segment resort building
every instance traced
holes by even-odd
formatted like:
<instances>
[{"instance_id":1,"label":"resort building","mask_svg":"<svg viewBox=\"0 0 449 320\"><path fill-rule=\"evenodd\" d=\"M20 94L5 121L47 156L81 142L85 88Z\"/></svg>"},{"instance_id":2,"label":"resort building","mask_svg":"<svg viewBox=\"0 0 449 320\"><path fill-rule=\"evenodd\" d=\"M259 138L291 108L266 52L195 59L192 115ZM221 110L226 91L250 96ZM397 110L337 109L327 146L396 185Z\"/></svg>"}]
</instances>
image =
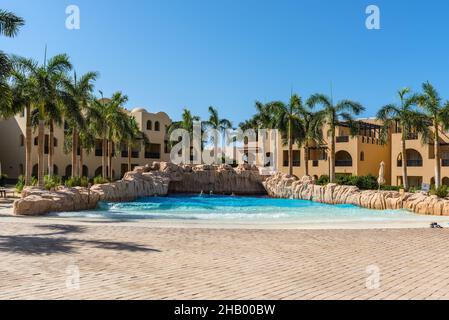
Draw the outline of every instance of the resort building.
<instances>
[{"instance_id":1,"label":"resort building","mask_svg":"<svg viewBox=\"0 0 449 320\"><path fill-rule=\"evenodd\" d=\"M427 143L423 143L420 135L416 134L410 134L406 139L407 173L409 185L415 188L420 187L424 183L433 185L435 182L435 152L434 141L432 140ZM391 137L391 143L392 157L391 161L392 165L392 185L402 185L402 164L401 141L402 133L398 127L394 125ZM440 142L441 174L442 184L449 186L449 134L440 128Z\"/></svg>"},{"instance_id":2,"label":"resort building","mask_svg":"<svg viewBox=\"0 0 449 320\"><path fill-rule=\"evenodd\" d=\"M169 150L167 130L172 121L165 112L149 113L143 108L137 108L129 112L137 121L141 130L148 136L150 143L144 146L134 148L131 155L133 167L140 165L150 164L155 161L169 161ZM16 179L25 172L25 143L26 121L24 114L20 114L0 122L0 161L2 173L6 174L11 179ZM56 126L54 141L54 174L65 177L69 177L72 171L71 160L71 153L64 153L64 128ZM102 141L97 139L95 149L83 155L83 166L82 170L83 176L91 178L102 175ZM115 179L121 178L128 169L128 149L124 146L115 146L121 149L115 152L112 163L113 175ZM37 177L38 167L38 145L37 130L33 130L32 149L32 175ZM49 148L49 128L46 129L44 152L44 160L47 164Z\"/></svg>"},{"instance_id":3,"label":"resort building","mask_svg":"<svg viewBox=\"0 0 449 320\"><path fill-rule=\"evenodd\" d=\"M342 122L336 129L336 133L335 144L336 148L335 163L335 174L354 175L361 176L371 174L377 177L381 161L385 162L385 178L388 184L391 180L391 143L383 144L380 139L381 125L374 119L358 119L359 131L357 135L351 136L349 126ZM324 140L322 145L316 145L309 147L309 174L316 179L323 175L328 175L330 168L329 154L330 142L327 133L329 129L326 125L323 129L323 136ZM293 174L299 177L305 175L304 154L305 150L303 146L299 149L297 145L293 145ZM277 169L282 172L288 173L289 165L289 154L288 147L282 143L282 137L278 136L278 142Z\"/></svg>"}]
</instances>

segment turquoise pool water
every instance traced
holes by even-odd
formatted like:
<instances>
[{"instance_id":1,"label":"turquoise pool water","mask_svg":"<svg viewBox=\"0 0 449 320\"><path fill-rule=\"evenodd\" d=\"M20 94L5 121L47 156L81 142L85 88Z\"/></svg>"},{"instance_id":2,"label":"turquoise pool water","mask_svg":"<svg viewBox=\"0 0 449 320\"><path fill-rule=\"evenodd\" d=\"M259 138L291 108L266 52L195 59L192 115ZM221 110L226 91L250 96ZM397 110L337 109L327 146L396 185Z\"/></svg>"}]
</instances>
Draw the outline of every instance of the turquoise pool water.
<instances>
[{"instance_id":1,"label":"turquoise pool water","mask_svg":"<svg viewBox=\"0 0 449 320\"><path fill-rule=\"evenodd\" d=\"M363 209L352 205L329 205L300 200L274 199L263 197L247 197L184 195L173 195L166 197L155 197L143 198L133 202L119 203L101 203L96 211L61 213L55 215L63 217L89 217L127 219L173 219L206 220L255 220L276 221L280 220L319 221L384 221L410 219L418 220L424 217L409 213L403 210L389 210L383 211Z\"/></svg>"}]
</instances>

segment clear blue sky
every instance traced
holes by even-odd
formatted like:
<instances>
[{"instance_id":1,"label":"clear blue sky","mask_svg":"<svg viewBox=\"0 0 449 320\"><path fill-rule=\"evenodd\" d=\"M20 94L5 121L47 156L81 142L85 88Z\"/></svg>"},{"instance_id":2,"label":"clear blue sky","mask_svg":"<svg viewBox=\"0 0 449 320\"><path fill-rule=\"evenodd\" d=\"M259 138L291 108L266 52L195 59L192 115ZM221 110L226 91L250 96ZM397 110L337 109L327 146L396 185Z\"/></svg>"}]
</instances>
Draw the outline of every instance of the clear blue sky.
<instances>
[{"instance_id":1,"label":"clear blue sky","mask_svg":"<svg viewBox=\"0 0 449 320\"><path fill-rule=\"evenodd\" d=\"M238 123L254 114L254 101L288 100L291 88L305 98L316 92L329 93L332 80L335 99L349 98L359 101L368 109L363 116L373 116L379 107L395 100L395 90L407 86L419 91L422 81L430 80L439 90L444 98L449 98L449 1L359 0L325 1L195 0L158 1L146 0L113 1L103 0L48 0L40 1L18 0L3 0L0 7L10 10L25 18L27 23L16 39L0 38L0 48L4 51L43 60L44 45L48 43L49 55L66 52L70 55L78 73L94 70L102 73L96 87L108 95L119 89L129 96L128 108L145 107L150 111L166 111L174 120L179 118L182 108L187 107L204 118L209 105L217 106L221 115ZM72 3L78 5L81 11L81 30L70 31L65 28L65 8ZM381 30L366 30L365 25L365 7L370 4L379 5L381 12Z\"/></svg>"}]
</instances>

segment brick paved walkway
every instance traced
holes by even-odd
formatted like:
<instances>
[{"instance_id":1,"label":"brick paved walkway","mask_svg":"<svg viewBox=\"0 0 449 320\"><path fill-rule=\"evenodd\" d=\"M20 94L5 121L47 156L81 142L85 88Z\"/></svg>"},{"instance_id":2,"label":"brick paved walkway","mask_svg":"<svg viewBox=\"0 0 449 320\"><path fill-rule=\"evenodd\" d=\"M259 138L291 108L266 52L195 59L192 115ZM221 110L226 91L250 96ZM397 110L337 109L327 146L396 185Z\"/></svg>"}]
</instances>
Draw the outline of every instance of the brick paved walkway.
<instances>
[{"instance_id":1,"label":"brick paved walkway","mask_svg":"<svg viewBox=\"0 0 449 320\"><path fill-rule=\"evenodd\" d=\"M245 230L175 229L140 227L102 223L76 224L38 224L24 220L17 222L0 221L0 299L223 299L400 299L449 298L449 230L414 229L396 230ZM367 289L366 284L371 278L366 269L380 271L380 289ZM79 288L74 280L79 270Z\"/></svg>"}]
</instances>

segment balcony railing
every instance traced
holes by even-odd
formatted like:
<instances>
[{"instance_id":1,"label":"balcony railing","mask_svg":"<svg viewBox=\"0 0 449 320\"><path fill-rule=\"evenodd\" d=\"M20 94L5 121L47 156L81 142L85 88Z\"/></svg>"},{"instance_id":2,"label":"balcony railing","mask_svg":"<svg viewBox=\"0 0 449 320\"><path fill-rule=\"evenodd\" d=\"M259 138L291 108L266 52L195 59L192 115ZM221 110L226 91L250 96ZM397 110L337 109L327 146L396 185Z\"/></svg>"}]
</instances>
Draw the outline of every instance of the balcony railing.
<instances>
[{"instance_id":1,"label":"balcony railing","mask_svg":"<svg viewBox=\"0 0 449 320\"><path fill-rule=\"evenodd\" d=\"M300 167L300 160L293 160L293 167Z\"/></svg>"},{"instance_id":2,"label":"balcony railing","mask_svg":"<svg viewBox=\"0 0 449 320\"><path fill-rule=\"evenodd\" d=\"M445 167L449 167L449 159L442 159L442 166Z\"/></svg>"},{"instance_id":3,"label":"balcony railing","mask_svg":"<svg viewBox=\"0 0 449 320\"><path fill-rule=\"evenodd\" d=\"M131 157L134 158L139 158L139 151L132 151L131 153Z\"/></svg>"},{"instance_id":4,"label":"balcony railing","mask_svg":"<svg viewBox=\"0 0 449 320\"><path fill-rule=\"evenodd\" d=\"M407 160L407 167L422 167L423 165L423 161L421 160ZM397 167L402 167L402 160L398 160L397 163ZM449 162L448 163L449 165Z\"/></svg>"},{"instance_id":5,"label":"balcony railing","mask_svg":"<svg viewBox=\"0 0 449 320\"><path fill-rule=\"evenodd\" d=\"M336 160L335 162L335 166L340 167L351 167L352 165L352 160Z\"/></svg>"},{"instance_id":6,"label":"balcony railing","mask_svg":"<svg viewBox=\"0 0 449 320\"><path fill-rule=\"evenodd\" d=\"M336 139L336 143L345 143L349 142L349 136L337 136Z\"/></svg>"},{"instance_id":7,"label":"balcony railing","mask_svg":"<svg viewBox=\"0 0 449 320\"><path fill-rule=\"evenodd\" d=\"M160 153L150 152L145 152L145 158L150 159L160 159Z\"/></svg>"},{"instance_id":8,"label":"balcony railing","mask_svg":"<svg viewBox=\"0 0 449 320\"><path fill-rule=\"evenodd\" d=\"M288 167L289 165L289 161L283 161L283 165L284 167Z\"/></svg>"}]
</instances>

